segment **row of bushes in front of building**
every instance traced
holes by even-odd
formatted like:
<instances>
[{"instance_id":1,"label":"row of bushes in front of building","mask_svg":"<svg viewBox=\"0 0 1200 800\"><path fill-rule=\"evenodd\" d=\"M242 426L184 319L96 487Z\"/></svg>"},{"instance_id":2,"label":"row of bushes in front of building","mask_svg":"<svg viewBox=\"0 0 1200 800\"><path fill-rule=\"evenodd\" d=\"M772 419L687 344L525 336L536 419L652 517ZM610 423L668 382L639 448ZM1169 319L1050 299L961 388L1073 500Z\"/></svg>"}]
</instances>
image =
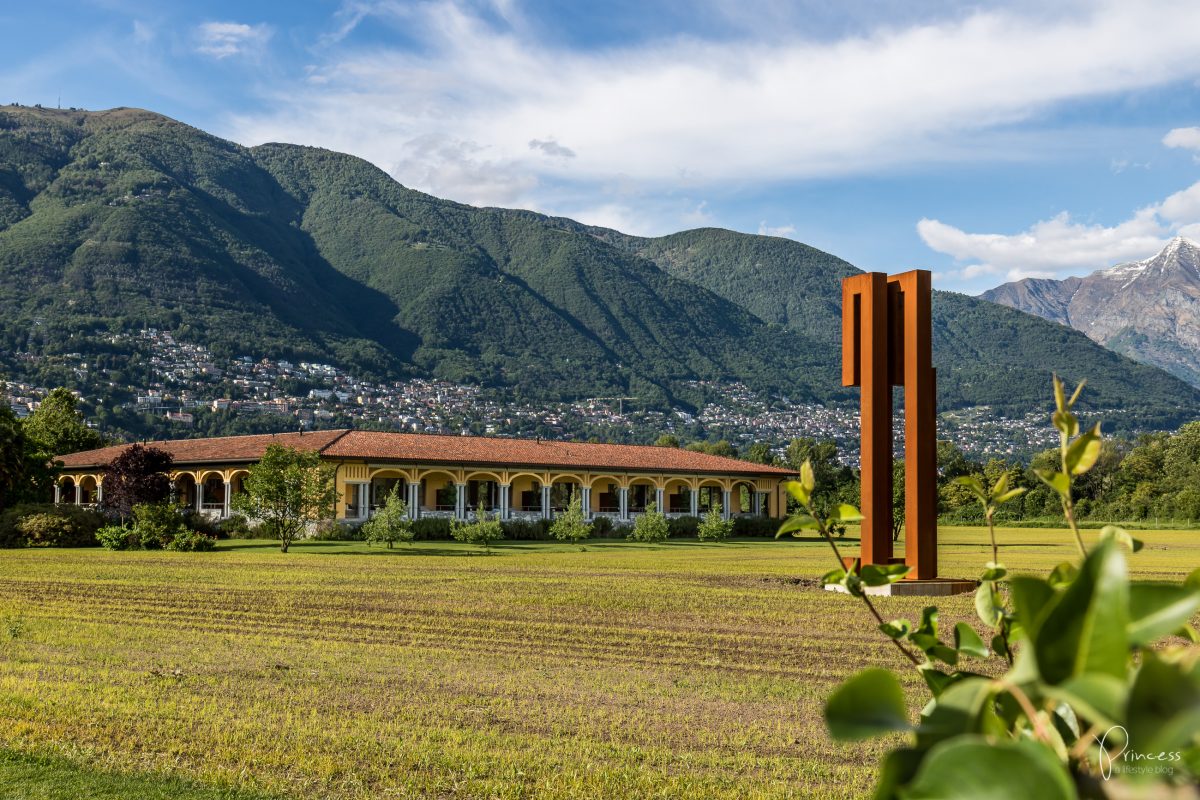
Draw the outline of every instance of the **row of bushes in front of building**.
<instances>
[{"instance_id":1,"label":"row of bushes in front of building","mask_svg":"<svg viewBox=\"0 0 1200 800\"><path fill-rule=\"evenodd\" d=\"M548 520L509 520L501 523L505 540L545 541L554 539L550 531L553 522ZM451 541L451 520L447 518L422 518L411 523L415 541ZM733 537L774 537L780 523L776 519L753 517L734 517ZM633 530L633 523L619 523L607 517L594 519L591 537L603 539L624 539ZM319 540L361 541L365 538L360 526L339 524L322 527L313 537ZM696 538L701 518L685 516L668 519L668 530L670 538Z\"/></svg>"},{"instance_id":2,"label":"row of bushes in front of building","mask_svg":"<svg viewBox=\"0 0 1200 800\"><path fill-rule=\"evenodd\" d=\"M0 548L41 547L90 547L102 544L96 533L105 528L104 543L112 549L164 547L175 539L177 528L168 537L163 532L167 526L162 515L142 514L146 519L139 528L136 518L127 526L114 526L110 518L98 511L73 505L31 504L13 507L0 514ZM251 526L243 517L236 515L217 523L193 512L184 511L178 515L179 528L187 528L189 542L204 547L194 536L210 538L274 538L263 526ZM506 540L552 540L550 520L511 520L501 523ZM773 537L779 525L777 519L738 517L734 519L733 535L740 537ZM434 541L452 540L450 520L445 518L424 518L413 522L414 539ZM632 528L632 523L620 524L602 516L593 522L592 538L624 539ZM358 541L364 538L359 527L342 524L331 524L319 528L316 539ZM670 538L695 538L701 518L686 516L668 519Z\"/></svg>"}]
</instances>

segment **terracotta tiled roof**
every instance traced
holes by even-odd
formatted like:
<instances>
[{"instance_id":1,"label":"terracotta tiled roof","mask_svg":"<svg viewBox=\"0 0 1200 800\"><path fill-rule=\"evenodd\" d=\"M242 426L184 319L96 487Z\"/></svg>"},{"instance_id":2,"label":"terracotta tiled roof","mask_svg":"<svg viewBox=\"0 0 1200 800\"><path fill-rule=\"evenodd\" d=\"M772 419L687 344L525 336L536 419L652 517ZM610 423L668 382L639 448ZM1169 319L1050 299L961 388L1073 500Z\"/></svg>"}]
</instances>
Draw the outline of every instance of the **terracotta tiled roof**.
<instances>
[{"instance_id":1,"label":"terracotta tiled roof","mask_svg":"<svg viewBox=\"0 0 1200 800\"><path fill-rule=\"evenodd\" d=\"M248 462L260 459L269 444L278 444L305 450L322 450L347 433L346 429L301 433L270 434L145 442L146 445L170 452L176 464L232 462ZM109 447L60 456L59 460L68 468L77 467L93 467L105 465L131 445L117 445Z\"/></svg>"},{"instance_id":2,"label":"terracotta tiled roof","mask_svg":"<svg viewBox=\"0 0 1200 800\"><path fill-rule=\"evenodd\" d=\"M155 442L149 444L172 453L177 464L257 460L271 443L320 451L326 458L431 464L500 465L512 467L583 468L669 472L757 475L791 475L791 470L674 448L637 445L597 444L559 441L338 430L293 434L247 436ZM60 457L66 467L90 467L104 465L128 445L122 445Z\"/></svg>"},{"instance_id":3,"label":"terracotta tiled roof","mask_svg":"<svg viewBox=\"0 0 1200 800\"><path fill-rule=\"evenodd\" d=\"M350 431L323 451L327 457L425 463L452 463L579 468L591 468L749 474L792 474L787 470L764 466L735 459L682 450L677 448L634 445L597 444L561 441Z\"/></svg>"}]
</instances>

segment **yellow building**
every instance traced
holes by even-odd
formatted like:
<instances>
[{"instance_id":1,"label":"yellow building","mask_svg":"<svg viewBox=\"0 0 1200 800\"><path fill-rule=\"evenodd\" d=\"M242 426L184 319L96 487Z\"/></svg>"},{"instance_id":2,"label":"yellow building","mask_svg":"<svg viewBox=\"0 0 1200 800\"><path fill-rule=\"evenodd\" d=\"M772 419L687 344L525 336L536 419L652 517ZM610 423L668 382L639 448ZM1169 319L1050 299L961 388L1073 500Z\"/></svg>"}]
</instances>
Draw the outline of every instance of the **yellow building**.
<instances>
[{"instance_id":1,"label":"yellow building","mask_svg":"<svg viewBox=\"0 0 1200 800\"><path fill-rule=\"evenodd\" d=\"M718 503L725 516L782 516L787 506L782 483L794 474L789 470L669 447L341 430L164 441L147 443L173 455L171 476L178 501L219 519L230 515L230 497L241 490L241 479L272 443L319 453L323 460L336 466L337 518L349 522L365 520L398 485L413 517L470 517L479 506L503 519L551 519L579 492L588 518L606 517L628 522L652 505L672 516L700 515ZM55 502L90 504L102 501L104 467L129 445L120 445L61 456L63 471L55 490Z\"/></svg>"}]
</instances>

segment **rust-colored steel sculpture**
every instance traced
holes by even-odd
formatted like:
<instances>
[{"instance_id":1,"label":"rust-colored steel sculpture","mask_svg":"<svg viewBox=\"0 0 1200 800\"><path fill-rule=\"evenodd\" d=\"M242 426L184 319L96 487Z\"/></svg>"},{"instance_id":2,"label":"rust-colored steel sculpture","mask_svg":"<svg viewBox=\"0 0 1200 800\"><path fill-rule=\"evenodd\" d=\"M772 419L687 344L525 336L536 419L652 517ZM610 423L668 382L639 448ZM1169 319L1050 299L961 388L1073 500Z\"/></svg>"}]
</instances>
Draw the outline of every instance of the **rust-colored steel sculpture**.
<instances>
[{"instance_id":1,"label":"rust-colored steel sculpture","mask_svg":"<svg viewBox=\"0 0 1200 800\"><path fill-rule=\"evenodd\" d=\"M892 386L904 386L905 420L905 510L906 562L911 568L909 579L931 579L937 577L936 524L936 376L932 364L931 321L931 273L926 270L915 270L893 276L870 272L843 279L842 374L844 386L861 386L861 510L864 516L861 532L861 564L886 564L894 562L891 537L893 513L892 490L893 439L892 434Z\"/></svg>"}]
</instances>

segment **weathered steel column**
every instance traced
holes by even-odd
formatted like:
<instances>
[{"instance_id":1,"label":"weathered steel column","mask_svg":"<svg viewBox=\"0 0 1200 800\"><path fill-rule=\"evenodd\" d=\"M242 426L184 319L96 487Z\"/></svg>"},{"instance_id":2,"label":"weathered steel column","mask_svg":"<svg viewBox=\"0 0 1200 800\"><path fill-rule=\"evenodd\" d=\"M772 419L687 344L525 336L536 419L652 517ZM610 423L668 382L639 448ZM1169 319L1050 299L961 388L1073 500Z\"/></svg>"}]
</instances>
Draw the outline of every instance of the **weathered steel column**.
<instances>
[{"instance_id":1,"label":"weathered steel column","mask_svg":"<svg viewBox=\"0 0 1200 800\"><path fill-rule=\"evenodd\" d=\"M936 410L936 375L932 364L931 273L925 270L915 270L889 277L889 285L898 289L898 295L892 305L892 332L898 332L904 347L893 347L896 358L894 383L904 386L905 422L905 561L911 568L909 578L930 579L937 577L936 517L937 511Z\"/></svg>"},{"instance_id":2,"label":"weathered steel column","mask_svg":"<svg viewBox=\"0 0 1200 800\"><path fill-rule=\"evenodd\" d=\"M843 347L842 377L844 386L860 386L861 460L861 560L863 564L888 564L892 556L892 489L891 482L893 451L891 424L891 391L888 373L887 276L881 273L865 273L843 279L842 343Z\"/></svg>"}]
</instances>

